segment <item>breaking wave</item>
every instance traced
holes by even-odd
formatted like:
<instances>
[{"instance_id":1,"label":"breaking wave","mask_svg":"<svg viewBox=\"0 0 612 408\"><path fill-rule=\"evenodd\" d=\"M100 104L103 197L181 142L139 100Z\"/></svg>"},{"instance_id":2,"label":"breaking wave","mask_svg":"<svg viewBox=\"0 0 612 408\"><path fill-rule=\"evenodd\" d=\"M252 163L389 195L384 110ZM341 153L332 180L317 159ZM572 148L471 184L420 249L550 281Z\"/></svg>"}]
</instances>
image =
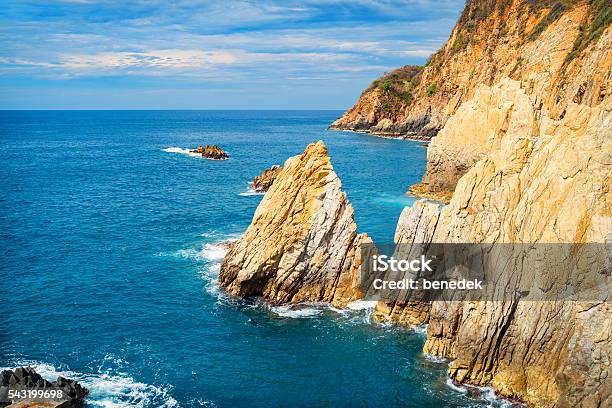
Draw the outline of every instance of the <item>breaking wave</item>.
<instances>
[{"instance_id":1,"label":"breaking wave","mask_svg":"<svg viewBox=\"0 0 612 408\"><path fill-rule=\"evenodd\" d=\"M186 149L178 147L170 147L168 148L162 149L164 152L181 154L186 155L193 157L197 157L201 158L202 156L203 155L197 153L193 153L188 149Z\"/></svg>"},{"instance_id":2,"label":"breaking wave","mask_svg":"<svg viewBox=\"0 0 612 408\"><path fill-rule=\"evenodd\" d=\"M488 403L488 407L503 408L511 408L524 407L525 404L514 402L496 395L495 389L491 387L484 387L458 384L449 378L447 378L446 383L447 386L454 391L463 394L470 394L471 397L479 399Z\"/></svg>"},{"instance_id":3,"label":"breaking wave","mask_svg":"<svg viewBox=\"0 0 612 408\"><path fill-rule=\"evenodd\" d=\"M261 196L265 195L265 192L259 192L253 189L250 183L249 183L246 191L238 194L240 196Z\"/></svg>"},{"instance_id":4,"label":"breaking wave","mask_svg":"<svg viewBox=\"0 0 612 408\"><path fill-rule=\"evenodd\" d=\"M50 364L34 361L22 361L11 368L30 365L44 378L54 382L58 376L76 380L90 390L86 401L88 406L109 408L148 407L161 407L170 408L179 406L177 401L171 396L168 388L161 387L136 381L131 377L122 373L114 373L110 371L94 373L83 373L67 370L61 370Z\"/></svg>"}]
</instances>

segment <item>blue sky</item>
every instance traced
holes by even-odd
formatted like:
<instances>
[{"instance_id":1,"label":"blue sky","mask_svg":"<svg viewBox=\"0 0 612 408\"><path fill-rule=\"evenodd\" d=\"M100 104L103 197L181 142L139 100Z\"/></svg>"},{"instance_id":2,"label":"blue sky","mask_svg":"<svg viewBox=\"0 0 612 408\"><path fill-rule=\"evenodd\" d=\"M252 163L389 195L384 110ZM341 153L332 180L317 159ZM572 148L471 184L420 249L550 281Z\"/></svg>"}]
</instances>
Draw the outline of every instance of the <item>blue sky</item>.
<instances>
[{"instance_id":1,"label":"blue sky","mask_svg":"<svg viewBox=\"0 0 612 408\"><path fill-rule=\"evenodd\" d=\"M137 1L93 0L5 0L0 11L0 109L344 109L352 105L363 89L373 80L385 72L405 64L423 64L429 55L440 47L447 38L464 4L464 0L361 0L345 1L323 0L286 1L268 0L251 1L235 0L205 1L181 0L141 0Z\"/></svg>"}]
</instances>

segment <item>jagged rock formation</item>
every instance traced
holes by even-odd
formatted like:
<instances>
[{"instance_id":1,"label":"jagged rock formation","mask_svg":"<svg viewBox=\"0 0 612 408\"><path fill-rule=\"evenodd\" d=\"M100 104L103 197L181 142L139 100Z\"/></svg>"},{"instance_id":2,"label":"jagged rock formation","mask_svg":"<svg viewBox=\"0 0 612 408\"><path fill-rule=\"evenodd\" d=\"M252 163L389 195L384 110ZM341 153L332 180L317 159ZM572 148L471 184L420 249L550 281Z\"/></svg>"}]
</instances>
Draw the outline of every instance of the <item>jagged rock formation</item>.
<instances>
[{"instance_id":1,"label":"jagged rock formation","mask_svg":"<svg viewBox=\"0 0 612 408\"><path fill-rule=\"evenodd\" d=\"M255 177L251 183L251 189L257 192L265 192L269 189L276 178L281 171L283 167L277 165L273 165L262 172L262 173Z\"/></svg>"},{"instance_id":2,"label":"jagged rock formation","mask_svg":"<svg viewBox=\"0 0 612 408\"><path fill-rule=\"evenodd\" d=\"M81 407L88 392L87 388L81 386L77 381L64 378L60 376L55 382L48 381L41 377L33 368L29 367L20 367L13 370L3 370L0 374L0 389L5 387L16 390L21 388L33 390L61 391L63 397L59 398L49 398L44 401L25 399L12 403L4 403L0 402L0 406L17 407L51 407L56 408Z\"/></svg>"},{"instance_id":3,"label":"jagged rock formation","mask_svg":"<svg viewBox=\"0 0 612 408\"><path fill-rule=\"evenodd\" d=\"M431 243L575 243L604 242L612 236L612 197L609 192L612 163L612 54L612 39L610 3L599 1L532 1L470 1L446 46L431 60L422 77L420 89L433 81L441 85L442 91L432 97L428 107L432 119L427 126L442 127L429 146L427 170L422 183L411 189L417 194L450 197L449 204L439 211L435 204L421 203L403 212L395 241L414 243L408 247L418 252ZM378 303L375 316L405 324L429 323L424 352L451 359L449 374L455 381L496 387L502 395L519 398L536 406L571 406L600 407L612 405L612 306L601 298L610 294L610 273L596 277L606 290L589 301L517 301L513 299L445 302L406 298L387 299ZM566 260L533 267L529 253L492 254L485 259L504 259L505 270L492 261L484 271L495 274L497 287L547 288L553 292L577 279L594 279L583 275ZM417 102L405 110L406 119L423 107L417 96Z\"/></svg>"},{"instance_id":4,"label":"jagged rock formation","mask_svg":"<svg viewBox=\"0 0 612 408\"><path fill-rule=\"evenodd\" d=\"M597 104L590 106L570 101L562 117L556 119L523 92L518 81L507 79L493 87L481 88L472 99L457 110L456 117L449 119L440 135L440 141L472 133L475 125L468 112L477 112L483 104L491 103L489 119L480 122L490 136L467 149L479 150L478 159L458 181L450 204L439 212L431 205L421 204L403 214L401 224L413 226L398 228L399 239L424 243L432 242L541 243L603 243L612 232L612 196L610 192L610 170L612 166L612 99L608 94ZM457 381L496 387L503 395L519 398L537 406L610 406L612 402L612 329L610 304L595 296L592 301L516 301L512 299L481 301L433 302L429 307L408 302L380 302L377 313L399 322L429 322L425 351L433 355L452 358L448 374ZM536 281L541 287L553 289L565 285L572 279L586 279L566 260L535 267L517 254L504 254L502 258L509 267L496 277L498 287L529 285ZM592 52L592 59L610 43L609 29L602 37ZM605 274L598 278L607 283L607 297L610 292L610 276ZM498 272L495 263L487 271ZM462 145L451 143L451 150Z\"/></svg>"},{"instance_id":5,"label":"jagged rock formation","mask_svg":"<svg viewBox=\"0 0 612 408\"><path fill-rule=\"evenodd\" d=\"M563 8L547 26L535 25L532 30L542 30L536 40L529 41L530 36L516 47L508 50L516 59L511 71L500 69L491 81L492 87L482 83L472 87L473 96L461 98L468 101L454 108L453 123L449 123L432 141L429 148L427 169L421 184L417 188L424 192L447 195L453 191L458 179L487 152L496 149L506 132L521 132L527 136L541 134L538 122L540 114L555 121L566 116L569 105L576 104L592 107L599 106L610 93L611 86L610 73L612 58L609 51L612 46L611 34L609 29L612 13L598 9L600 2L571 2L575 6ZM577 43L594 27L599 27L598 35L591 35L590 41ZM504 61L504 55L497 47L495 54L500 61ZM516 8L516 0L508 9ZM518 126L522 129L510 129Z\"/></svg>"},{"instance_id":6,"label":"jagged rock formation","mask_svg":"<svg viewBox=\"0 0 612 408\"><path fill-rule=\"evenodd\" d=\"M203 147L199 146L194 150L189 151L193 153L201 154L201 157L213 160L227 160L230 156L218 146L214 144L210 146L208 144Z\"/></svg>"},{"instance_id":7,"label":"jagged rock formation","mask_svg":"<svg viewBox=\"0 0 612 408\"><path fill-rule=\"evenodd\" d=\"M275 303L326 302L341 306L361 297L360 284L361 251L364 244L372 244L366 234L358 234L353 215L353 209L341 187L341 183L334 171L325 145L321 141L308 146L303 154L288 159L257 209L251 224L243 236L231 246L222 264L219 277L220 285L230 293L241 297L258 296Z\"/></svg>"},{"instance_id":8,"label":"jagged rock formation","mask_svg":"<svg viewBox=\"0 0 612 408\"><path fill-rule=\"evenodd\" d=\"M598 40L611 19L609 2L605 0L545 0L541 1L521 0L469 0L445 47L432 56L423 70L413 81L407 81L401 91L410 93L410 98L398 99L381 90L379 84L390 78L395 72L383 77L365 91L354 106L331 125L332 129L365 131L380 135L415 138L430 138L439 131L462 103L472 98L480 84L495 85L501 78L510 77L526 83L524 88L529 95L537 95L541 104L549 109L553 118L561 117L568 101L578 101L589 106L598 103L610 90L604 85L607 72L586 59L590 54L589 48ZM592 78L585 77L589 73L595 74Z\"/></svg>"}]
</instances>

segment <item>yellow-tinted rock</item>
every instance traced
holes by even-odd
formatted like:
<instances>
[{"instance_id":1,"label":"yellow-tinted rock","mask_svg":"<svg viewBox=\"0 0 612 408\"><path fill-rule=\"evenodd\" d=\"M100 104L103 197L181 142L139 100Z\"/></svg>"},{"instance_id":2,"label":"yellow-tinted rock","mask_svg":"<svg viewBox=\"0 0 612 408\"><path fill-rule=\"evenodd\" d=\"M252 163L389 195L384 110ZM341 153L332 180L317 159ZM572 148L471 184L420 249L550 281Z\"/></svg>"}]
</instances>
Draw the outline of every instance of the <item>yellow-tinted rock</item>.
<instances>
[{"instance_id":1,"label":"yellow-tinted rock","mask_svg":"<svg viewBox=\"0 0 612 408\"><path fill-rule=\"evenodd\" d=\"M221 266L219 282L228 292L238 296L259 296L275 303L328 302L341 306L360 298L360 283L361 252L362 244L372 242L365 234L358 234L353 215L353 209L341 187L341 182L333 170L327 150L322 141L308 146L303 154L288 159L258 207L251 224L243 236L232 245Z\"/></svg>"},{"instance_id":2,"label":"yellow-tinted rock","mask_svg":"<svg viewBox=\"0 0 612 408\"><path fill-rule=\"evenodd\" d=\"M439 212L424 212L417 206L406 213L415 217L416 230L403 229L404 241L420 236L417 242L484 243L604 243L612 233L612 196L609 192L612 170L612 99L609 95L596 107L570 102L562 119L552 119L546 110L534 106L517 87L516 81L506 80L495 87L477 92L476 97L484 99L468 102L456 112L464 117L449 119L439 140L458 138L473 131L473 122L469 118L468 109L492 101L492 107L499 106L498 99L488 97L495 94L505 95L507 106L515 106L509 120L483 120L483 128L490 129L492 137L483 139L482 157L459 179L450 203ZM448 372L454 380L481 385L493 385L504 395L520 398L537 406L610 406L612 383L610 372L612 352L611 306L595 297L592 301L522 301L504 300L449 302L432 301L426 320L429 324L424 352L453 359ZM593 279L593 274L587 275L588 269L576 269L572 262L537 264L511 256L502 258L508 267L500 275L495 264L487 271L495 275L497 287L531 287L534 283L543 288L560 288L573 279ZM412 323L424 320L422 305L384 303L378 309L397 322ZM598 282L610 293L610 277L603 274ZM495 123L504 131L495 133ZM451 152L460 143L448 145ZM512 118L520 112L519 121Z\"/></svg>"}]
</instances>

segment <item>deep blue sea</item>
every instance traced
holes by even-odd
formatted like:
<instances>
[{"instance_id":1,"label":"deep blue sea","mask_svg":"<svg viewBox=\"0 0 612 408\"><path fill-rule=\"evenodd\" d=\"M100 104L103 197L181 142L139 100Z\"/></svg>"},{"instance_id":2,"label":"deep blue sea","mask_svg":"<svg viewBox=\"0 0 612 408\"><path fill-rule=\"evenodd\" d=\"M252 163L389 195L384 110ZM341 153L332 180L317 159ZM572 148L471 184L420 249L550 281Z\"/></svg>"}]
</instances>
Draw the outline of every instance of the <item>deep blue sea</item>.
<instances>
[{"instance_id":1,"label":"deep blue sea","mask_svg":"<svg viewBox=\"0 0 612 408\"><path fill-rule=\"evenodd\" d=\"M354 207L360 232L368 232L376 242L391 243L399 212L412 201L404 193L424 172L427 150L417 142L384 139L356 133L326 131L327 126L342 112L328 111L0 111L0 308L0 368L31 363L48 378L60 374L77 379L91 389L88 406L97 407L214 407L454 407L486 404L469 398L465 392L447 385L444 362L431 361L422 355L423 332L369 323L367 307L344 311L318 305L290 308L228 298L217 288L216 277L223 251L216 243L239 236L249 224L261 196L247 193L247 184L261 170L302 152L309 143L322 139L326 142L335 168ZM205 143L218 144L232 156L229 161L210 161L177 152Z\"/></svg>"}]
</instances>

